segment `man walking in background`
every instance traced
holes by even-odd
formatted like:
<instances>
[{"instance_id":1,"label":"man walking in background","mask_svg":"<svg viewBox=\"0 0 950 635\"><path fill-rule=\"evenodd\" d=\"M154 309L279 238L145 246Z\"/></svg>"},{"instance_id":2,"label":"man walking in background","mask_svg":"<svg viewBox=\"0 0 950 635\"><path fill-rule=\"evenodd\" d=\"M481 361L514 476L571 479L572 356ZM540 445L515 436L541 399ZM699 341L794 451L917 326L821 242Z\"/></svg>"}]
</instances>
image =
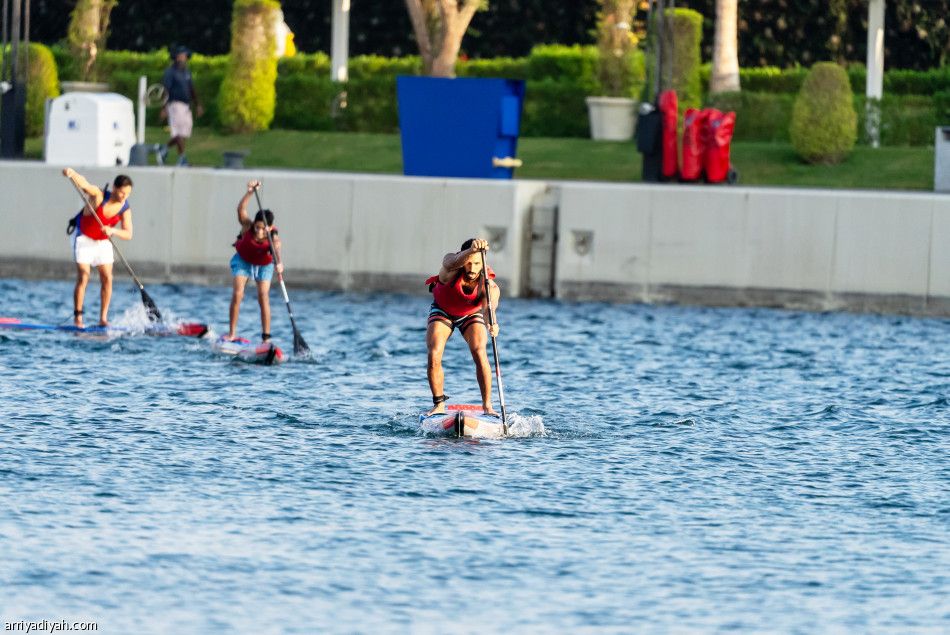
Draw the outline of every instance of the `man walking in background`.
<instances>
[{"instance_id":1,"label":"man walking in background","mask_svg":"<svg viewBox=\"0 0 950 635\"><path fill-rule=\"evenodd\" d=\"M179 154L177 165L184 166L188 165L185 153L185 141L191 136L193 124L191 105L193 101L198 118L204 113L195 91L191 73L187 66L191 53L185 46L177 46L172 51L172 64L165 71L162 82L167 95L167 101L160 114L163 119L167 116L171 137L167 146L175 145ZM163 149L163 161L167 155L168 147Z\"/></svg>"}]
</instances>

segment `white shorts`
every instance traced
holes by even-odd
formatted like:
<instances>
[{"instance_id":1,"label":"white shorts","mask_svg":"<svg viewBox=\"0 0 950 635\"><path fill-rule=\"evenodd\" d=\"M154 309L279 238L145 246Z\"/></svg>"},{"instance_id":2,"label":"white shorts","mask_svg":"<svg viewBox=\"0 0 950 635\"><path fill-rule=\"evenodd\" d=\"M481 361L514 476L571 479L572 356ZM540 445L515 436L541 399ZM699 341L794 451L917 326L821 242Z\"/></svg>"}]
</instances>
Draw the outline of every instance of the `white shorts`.
<instances>
[{"instance_id":1,"label":"white shorts","mask_svg":"<svg viewBox=\"0 0 950 635\"><path fill-rule=\"evenodd\" d=\"M189 104L178 101L171 101L166 104L166 109L171 135L173 137L189 138L192 133L193 122L191 110Z\"/></svg>"},{"instance_id":2,"label":"white shorts","mask_svg":"<svg viewBox=\"0 0 950 635\"><path fill-rule=\"evenodd\" d=\"M74 255L74 259L77 264L85 264L95 267L102 265L110 265L114 263L114 254L113 247L109 240L94 240L80 233L77 229L72 238L72 243Z\"/></svg>"}]
</instances>

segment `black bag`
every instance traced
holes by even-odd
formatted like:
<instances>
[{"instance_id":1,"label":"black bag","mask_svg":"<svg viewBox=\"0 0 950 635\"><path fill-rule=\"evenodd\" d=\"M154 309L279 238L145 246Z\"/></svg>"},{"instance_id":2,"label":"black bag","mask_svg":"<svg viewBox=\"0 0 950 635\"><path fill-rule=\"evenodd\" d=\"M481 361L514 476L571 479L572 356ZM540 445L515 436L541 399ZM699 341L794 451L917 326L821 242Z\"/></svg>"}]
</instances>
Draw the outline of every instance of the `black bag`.
<instances>
[{"instance_id":1,"label":"black bag","mask_svg":"<svg viewBox=\"0 0 950 635\"><path fill-rule=\"evenodd\" d=\"M67 235L72 235L76 231L80 221L81 217L85 210L85 205L78 213L69 219L66 230ZM108 184L106 184L103 189L104 194L107 194L109 192L108 188ZM105 201L109 196L104 196Z\"/></svg>"}]
</instances>

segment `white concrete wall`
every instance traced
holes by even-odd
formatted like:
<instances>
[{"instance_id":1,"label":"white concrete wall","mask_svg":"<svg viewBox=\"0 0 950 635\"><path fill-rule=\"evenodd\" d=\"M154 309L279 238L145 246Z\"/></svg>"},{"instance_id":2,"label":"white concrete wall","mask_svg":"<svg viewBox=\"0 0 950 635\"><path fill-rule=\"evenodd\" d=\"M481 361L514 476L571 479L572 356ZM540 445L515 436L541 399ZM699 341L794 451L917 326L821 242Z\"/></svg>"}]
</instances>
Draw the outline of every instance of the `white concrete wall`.
<instances>
[{"instance_id":1,"label":"white concrete wall","mask_svg":"<svg viewBox=\"0 0 950 635\"><path fill-rule=\"evenodd\" d=\"M122 168L134 181L131 203L135 231L132 242L117 240L120 249L141 276L169 280L226 277L237 231L236 207L249 179L261 178L263 204L274 211L283 244L288 283L298 280L346 290L397 285L402 290L425 290L424 279L437 272L444 253L457 250L462 241L473 236L504 236L504 242L496 240L488 262L506 283L506 292L516 296L520 291L522 248L520 240L533 194L543 188L543 183L429 179L291 171L152 168ZM0 253L6 262L20 258L64 262L64 276L71 276L71 252L64 232L67 219L81 207L81 200L56 167L30 162L1 162L0 185L5 192L0 217L7 225L16 224L19 231L0 233ZM116 170L81 169L85 177L100 186L114 178ZM252 197L248 211L255 212L258 204Z\"/></svg>"},{"instance_id":2,"label":"white concrete wall","mask_svg":"<svg viewBox=\"0 0 950 635\"><path fill-rule=\"evenodd\" d=\"M473 235L488 237L494 244L488 260L505 284L507 295L519 295L530 244L529 212L532 199L552 184L560 190L556 283L559 298L661 301L914 311L950 314L950 195L925 193L560 182L435 179L295 171L152 168L123 168L133 179L134 241L117 243L141 277L152 280L229 280L228 262L238 228L235 209L249 179L263 179L263 205L275 211L283 242L288 283L352 290L386 289L424 292L423 280L437 271L442 256ZM0 270L8 275L72 277L71 251L63 229L82 203L56 167L34 162L0 162L0 217L6 230L0 233ZM100 185L114 178L115 169L83 169L84 175ZM593 236L588 254L575 251L576 233Z\"/></svg>"},{"instance_id":3,"label":"white concrete wall","mask_svg":"<svg viewBox=\"0 0 950 635\"><path fill-rule=\"evenodd\" d=\"M679 299L707 290L710 296L728 289L729 304L746 293L754 304L765 290L823 299L824 307L849 306L849 296L911 296L925 304L931 299L950 299L950 197L944 195L888 192L659 185L614 186L589 183L561 183L557 281L559 297L604 297L615 286L617 295L648 301ZM583 255L575 251L573 236L579 232L593 233L592 249Z\"/></svg>"}]
</instances>

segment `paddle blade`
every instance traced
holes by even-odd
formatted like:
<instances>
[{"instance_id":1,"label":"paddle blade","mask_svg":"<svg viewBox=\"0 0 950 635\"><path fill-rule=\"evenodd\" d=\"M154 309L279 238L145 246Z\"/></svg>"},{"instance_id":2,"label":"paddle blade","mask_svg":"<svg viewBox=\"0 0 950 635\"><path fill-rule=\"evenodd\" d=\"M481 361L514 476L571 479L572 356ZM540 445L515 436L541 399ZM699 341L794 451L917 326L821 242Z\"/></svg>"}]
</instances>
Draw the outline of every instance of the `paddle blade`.
<instances>
[{"instance_id":1,"label":"paddle blade","mask_svg":"<svg viewBox=\"0 0 950 635\"><path fill-rule=\"evenodd\" d=\"M163 320L160 312L155 303L145 290L144 287L140 287L141 297L143 304L145 307L149 321L154 322L159 322Z\"/></svg>"},{"instance_id":2,"label":"paddle blade","mask_svg":"<svg viewBox=\"0 0 950 635\"><path fill-rule=\"evenodd\" d=\"M310 349L298 330L294 328L293 346L295 355L304 355L309 356L311 353Z\"/></svg>"},{"instance_id":3,"label":"paddle blade","mask_svg":"<svg viewBox=\"0 0 950 635\"><path fill-rule=\"evenodd\" d=\"M177 333L182 336L199 337L197 338L203 337L208 333L209 329L207 324L199 323L183 323L177 326Z\"/></svg>"}]
</instances>

